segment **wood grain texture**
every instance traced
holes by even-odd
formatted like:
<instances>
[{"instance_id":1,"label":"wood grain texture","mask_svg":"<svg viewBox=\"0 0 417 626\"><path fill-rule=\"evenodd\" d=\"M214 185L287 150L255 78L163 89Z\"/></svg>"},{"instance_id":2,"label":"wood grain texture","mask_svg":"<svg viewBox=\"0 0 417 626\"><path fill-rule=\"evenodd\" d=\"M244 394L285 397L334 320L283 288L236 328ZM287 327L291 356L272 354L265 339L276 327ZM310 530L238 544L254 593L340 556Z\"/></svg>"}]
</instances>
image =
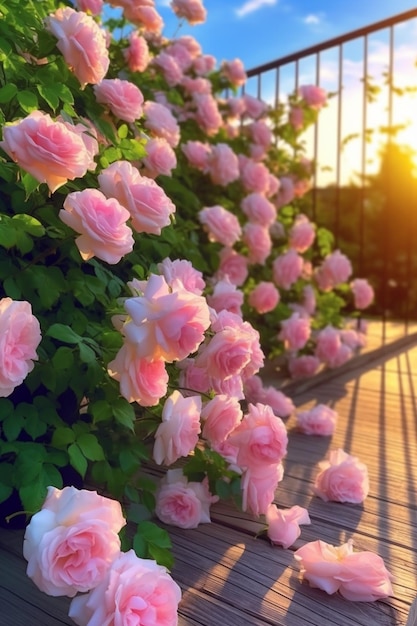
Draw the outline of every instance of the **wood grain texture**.
<instances>
[{"instance_id":1,"label":"wood grain texture","mask_svg":"<svg viewBox=\"0 0 417 626\"><path fill-rule=\"evenodd\" d=\"M284 478L276 493L276 505L285 508L297 504L308 508L312 522L310 526L302 526L302 534L288 551L272 545L263 536L256 536L264 527L263 521L237 511L225 502L212 506L212 522L190 531L168 528L174 545L175 565L172 574L183 590L178 626L404 626L415 625L415 607L410 614L410 608L416 596L417 581L417 399L414 392L417 387L417 348L411 340L408 345L379 355L377 359L363 360L327 380L320 378L314 386L293 388L291 396L299 412L320 402L333 407L340 415L334 437L310 437L297 432L295 415L288 420L289 445ZM374 603L354 603L312 588L301 580L293 552L306 542L320 539L337 545L352 537L356 550L371 550L379 554L394 577L392 598ZM47 597L38 591L25 574L25 564L21 552L23 531L0 530L0 626L18 625L60 626L72 624L67 616L69 599ZM319 462L338 446L359 457L369 467L370 493L363 506L326 502L315 496L312 489Z\"/></svg>"}]
</instances>

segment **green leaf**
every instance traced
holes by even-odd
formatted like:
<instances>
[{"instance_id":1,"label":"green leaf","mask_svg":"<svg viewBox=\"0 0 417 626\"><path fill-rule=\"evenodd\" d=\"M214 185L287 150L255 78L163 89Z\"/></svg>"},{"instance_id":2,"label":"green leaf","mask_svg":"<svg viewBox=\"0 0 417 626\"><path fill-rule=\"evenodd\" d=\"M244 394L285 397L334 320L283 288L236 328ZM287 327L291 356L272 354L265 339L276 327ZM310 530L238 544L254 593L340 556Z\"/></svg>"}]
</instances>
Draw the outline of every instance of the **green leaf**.
<instances>
[{"instance_id":1,"label":"green leaf","mask_svg":"<svg viewBox=\"0 0 417 626\"><path fill-rule=\"evenodd\" d=\"M0 420L1 420L11 415L12 415L14 409L14 405L11 401L6 398L0 398Z\"/></svg>"},{"instance_id":2,"label":"green leaf","mask_svg":"<svg viewBox=\"0 0 417 626\"><path fill-rule=\"evenodd\" d=\"M24 173L21 178L25 192L26 192L26 199L39 187L40 183L39 181L30 174L28 173Z\"/></svg>"},{"instance_id":3,"label":"green leaf","mask_svg":"<svg viewBox=\"0 0 417 626\"><path fill-rule=\"evenodd\" d=\"M125 426L134 432L135 413L132 405L123 399L119 399L114 402L113 407L113 414L117 422Z\"/></svg>"},{"instance_id":4,"label":"green leaf","mask_svg":"<svg viewBox=\"0 0 417 626\"><path fill-rule=\"evenodd\" d=\"M141 558L145 558L148 556L148 552L147 543L140 533L137 532L134 536L133 541L133 548L137 556Z\"/></svg>"},{"instance_id":5,"label":"green leaf","mask_svg":"<svg viewBox=\"0 0 417 626\"><path fill-rule=\"evenodd\" d=\"M56 351L52 358L53 367L60 371L64 370L71 369L74 363L74 358L73 349L65 346L60 346Z\"/></svg>"},{"instance_id":6,"label":"green leaf","mask_svg":"<svg viewBox=\"0 0 417 626\"><path fill-rule=\"evenodd\" d=\"M94 351L89 346L84 343L79 343L79 347L80 357L81 361L85 363L90 363L96 360L96 355Z\"/></svg>"},{"instance_id":7,"label":"green leaf","mask_svg":"<svg viewBox=\"0 0 417 626\"><path fill-rule=\"evenodd\" d=\"M9 83L0 88L0 103L10 103L13 98L16 94L18 90L17 86L13 83Z\"/></svg>"},{"instance_id":8,"label":"green leaf","mask_svg":"<svg viewBox=\"0 0 417 626\"><path fill-rule=\"evenodd\" d=\"M78 344L82 342L82 337L76 333L67 325L56 323L50 326L46 333L46 335L59 340L66 343L74 344Z\"/></svg>"},{"instance_id":9,"label":"green leaf","mask_svg":"<svg viewBox=\"0 0 417 626\"><path fill-rule=\"evenodd\" d=\"M35 218L29 215L22 213L13 216L12 220L16 223L16 225L29 234L36 237L43 236L45 232L44 226Z\"/></svg>"},{"instance_id":10,"label":"green leaf","mask_svg":"<svg viewBox=\"0 0 417 626\"><path fill-rule=\"evenodd\" d=\"M27 113L34 111L39 109L38 99L35 93L27 90L22 90L17 92L17 99L22 109Z\"/></svg>"},{"instance_id":11,"label":"green leaf","mask_svg":"<svg viewBox=\"0 0 417 626\"><path fill-rule=\"evenodd\" d=\"M65 84L61 83L57 83L55 86L55 90L62 102L63 102L70 105L74 103L74 99L73 95L71 91Z\"/></svg>"},{"instance_id":12,"label":"green leaf","mask_svg":"<svg viewBox=\"0 0 417 626\"><path fill-rule=\"evenodd\" d=\"M54 111L59 107L60 99L57 93L55 86L49 86L37 85L37 89L42 98L43 98L50 108Z\"/></svg>"},{"instance_id":13,"label":"green leaf","mask_svg":"<svg viewBox=\"0 0 417 626\"><path fill-rule=\"evenodd\" d=\"M88 463L79 446L75 442L68 447L68 452L71 464L74 469L80 474L82 478L84 478L87 470Z\"/></svg>"},{"instance_id":14,"label":"green leaf","mask_svg":"<svg viewBox=\"0 0 417 626\"><path fill-rule=\"evenodd\" d=\"M158 564L163 566L170 570L171 570L174 564L174 559L172 554L170 550L161 547L153 544L148 544L148 551L151 558L155 560Z\"/></svg>"},{"instance_id":15,"label":"green leaf","mask_svg":"<svg viewBox=\"0 0 417 626\"><path fill-rule=\"evenodd\" d=\"M24 424L24 418L20 415L12 414L5 418L2 425L4 434L8 441L16 441L19 436Z\"/></svg>"},{"instance_id":16,"label":"green leaf","mask_svg":"<svg viewBox=\"0 0 417 626\"><path fill-rule=\"evenodd\" d=\"M112 407L110 403L106 400L98 400L90 405L89 409L93 417L94 423L97 423L101 421L107 421L112 417L113 413Z\"/></svg>"},{"instance_id":17,"label":"green leaf","mask_svg":"<svg viewBox=\"0 0 417 626\"><path fill-rule=\"evenodd\" d=\"M39 479L35 480L28 485L23 486L19 488L19 495L23 505L24 511L28 513L34 513L38 511L41 507L45 499L47 492L47 486L42 483Z\"/></svg>"},{"instance_id":18,"label":"green leaf","mask_svg":"<svg viewBox=\"0 0 417 626\"><path fill-rule=\"evenodd\" d=\"M65 427L58 427L54 432L52 438L52 446L59 448L66 448L68 444L72 444L75 440L75 436L74 432L71 428Z\"/></svg>"},{"instance_id":19,"label":"green leaf","mask_svg":"<svg viewBox=\"0 0 417 626\"><path fill-rule=\"evenodd\" d=\"M92 434L87 433L80 435L77 439L77 443L85 457L90 460L95 461L99 461L104 460L104 453L102 447L99 443L96 436Z\"/></svg>"}]
</instances>

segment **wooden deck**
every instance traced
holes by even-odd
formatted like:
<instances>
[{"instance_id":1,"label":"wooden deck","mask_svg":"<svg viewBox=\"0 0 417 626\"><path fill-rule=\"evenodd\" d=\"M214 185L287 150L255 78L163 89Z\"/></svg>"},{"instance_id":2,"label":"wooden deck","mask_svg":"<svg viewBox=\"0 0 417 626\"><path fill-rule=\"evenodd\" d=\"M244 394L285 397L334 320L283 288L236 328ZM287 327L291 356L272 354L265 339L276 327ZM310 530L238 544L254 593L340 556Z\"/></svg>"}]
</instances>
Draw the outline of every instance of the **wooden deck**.
<instances>
[{"instance_id":1,"label":"wooden deck","mask_svg":"<svg viewBox=\"0 0 417 626\"><path fill-rule=\"evenodd\" d=\"M349 368L326 380L321 376L314 385L301 387L291 395L298 409L307 408L321 401L339 412L339 422L334 438L309 437L294 431L294 417L289 418L289 449L285 464L285 476L276 495L277 506L287 507L297 504L308 508L312 522L311 526L302 526L301 536L291 549L285 550L255 536L262 524L222 503L212 507L212 522L189 532L170 528L176 562L172 574L183 590L179 621L179 626L279 626L398 626L406 624L410 608L417 592L417 366L417 340L414 334L407 341L351 363ZM293 552L306 542L320 539L337 545L352 537L355 549L376 551L394 576L394 597L374 603L353 603L335 595L331 597L301 581ZM0 530L0 626L56 626L73 623L67 617L68 599L50 598L39 592L25 574L25 563L22 556L22 531ZM357 456L368 465L371 486L370 493L363 506L325 502L312 495L312 485L319 461L326 457L329 450L339 447Z\"/></svg>"}]
</instances>

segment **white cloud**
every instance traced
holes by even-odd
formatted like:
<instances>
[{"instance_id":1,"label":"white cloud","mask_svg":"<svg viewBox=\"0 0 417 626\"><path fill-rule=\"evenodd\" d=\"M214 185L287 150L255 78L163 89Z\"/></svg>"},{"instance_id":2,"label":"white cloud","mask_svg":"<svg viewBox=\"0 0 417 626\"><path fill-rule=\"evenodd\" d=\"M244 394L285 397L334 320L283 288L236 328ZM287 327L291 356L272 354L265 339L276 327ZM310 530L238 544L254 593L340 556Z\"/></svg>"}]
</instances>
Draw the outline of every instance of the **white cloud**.
<instances>
[{"instance_id":1,"label":"white cloud","mask_svg":"<svg viewBox=\"0 0 417 626\"><path fill-rule=\"evenodd\" d=\"M243 17L258 10L267 5L272 6L277 4L278 0L247 0L244 4L235 10L238 17Z\"/></svg>"},{"instance_id":2,"label":"white cloud","mask_svg":"<svg viewBox=\"0 0 417 626\"><path fill-rule=\"evenodd\" d=\"M315 14L309 14L303 20L305 24L317 25L320 24L321 21L319 16Z\"/></svg>"}]
</instances>

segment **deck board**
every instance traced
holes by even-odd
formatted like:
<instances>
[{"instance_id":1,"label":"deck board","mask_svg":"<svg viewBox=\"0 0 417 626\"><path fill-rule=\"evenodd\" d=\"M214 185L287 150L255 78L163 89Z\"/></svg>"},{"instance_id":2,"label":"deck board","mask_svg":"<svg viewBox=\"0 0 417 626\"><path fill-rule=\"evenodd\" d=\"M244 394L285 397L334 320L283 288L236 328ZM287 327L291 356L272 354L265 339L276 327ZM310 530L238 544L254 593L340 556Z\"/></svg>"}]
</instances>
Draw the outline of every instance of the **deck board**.
<instances>
[{"instance_id":1,"label":"deck board","mask_svg":"<svg viewBox=\"0 0 417 626\"><path fill-rule=\"evenodd\" d=\"M385 350L378 359L360 360L356 369L352 366L327 380L321 376L317 385L293 387L291 397L299 411L321 402L337 410L340 418L333 438L310 437L297 432L295 415L288 420L289 445L284 478L276 493L276 502L281 508L298 504L308 508L312 522L311 526L302 526L302 535L288 551L270 544L264 536L256 537L263 527L262 522L238 511L224 502L212 506L212 522L190 531L169 528L174 548L175 564L172 574L183 590L179 614L179 626L324 626L404 626L417 589L417 404L415 393L417 386L417 345L410 340L409 344L391 352ZM330 596L301 581L293 552L304 543L320 538L335 545L352 538L356 549L374 551L381 555L394 577L392 598L374 603L352 603L336 595ZM0 626L17 625L61 626L73 623L67 618L68 599L50 598L39 592L25 574L25 564L21 552L23 531L0 530ZM340 447L359 457L369 467L370 493L363 506L325 502L313 494L312 485L320 463L331 449Z\"/></svg>"}]
</instances>

